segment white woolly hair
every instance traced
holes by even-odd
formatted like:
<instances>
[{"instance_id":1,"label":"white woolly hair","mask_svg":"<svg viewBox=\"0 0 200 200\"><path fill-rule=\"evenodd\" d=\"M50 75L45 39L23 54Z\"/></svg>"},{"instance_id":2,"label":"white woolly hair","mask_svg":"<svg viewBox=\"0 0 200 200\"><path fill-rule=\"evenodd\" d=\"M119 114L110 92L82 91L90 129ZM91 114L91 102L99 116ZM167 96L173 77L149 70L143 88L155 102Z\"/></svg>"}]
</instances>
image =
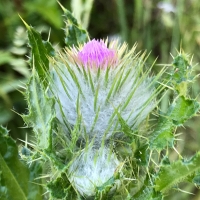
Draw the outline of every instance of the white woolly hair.
<instances>
[{"instance_id":1,"label":"white woolly hair","mask_svg":"<svg viewBox=\"0 0 200 200\"><path fill-rule=\"evenodd\" d=\"M111 149L113 144L109 139L116 136L114 133L121 132L120 118L122 118L127 125L135 130L140 124L156 106L156 102L155 98L158 92L154 86L159 76L149 78L150 67L146 72L144 69L146 58L145 54L135 53L136 45L128 52L126 44L119 46L115 40L109 44L109 48L114 49L117 55L118 61L112 65L107 64L107 66L100 67L92 66L84 66L76 60L78 49L67 49L62 53L58 53L56 58L50 59L52 66L50 85L51 94L55 96L57 100L55 106L57 119L66 127L66 133L70 134L67 127L69 126L80 127L80 138L84 138L87 144L78 156L71 161L68 172L70 181L74 187L82 195L91 196L95 194L96 188L100 186L110 179L114 174L119 164L119 162L115 154ZM75 137L73 132L70 137ZM108 140L108 143L103 143Z\"/></svg>"},{"instance_id":2,"label":"white woolly hair","mask_svg":"<svg viewBox=\"0 0 200 200\"><path fill-rule=\"evenodd\" d=\"M81 118L81 124L85 129L90 139L91 138L95 137L97 141L101 142L103 138L108 139L116 132L120 132L119 116L133 129L137 128L139 124L143 121L154 108L156 105L155 97L157 91L153 89L157 78L150 78L148 77L150 69L145 72L143 71L145 60L146 60L145 53L141 55L135 53L136 46L134 46L128 53L126 44L124 44L120 47L116 45L116 41L109 45L116 49L119 62L114 66L108 66L102 69L93 67L86 67L76 63L72 58L76 52L73 49L73 52L68 49L64 53L60 53L57 59L52 61L52 67L53 85L51 89L53 94L57 97L56 110L57 117L64 125L64 121L72 125L76 124L78 117Z\"/></svg>"},{"instance_id":3,"label":"white woolly hair","mask_svg":"<svg viewBox=\"0 0 200 200\"><path fill-rule=\"evenodd\" d=\"M115 155L110 149L106 148L101 148L97 150L97 149L90 148L88 149L84 149L84 150L79 156L74 159L68 171L69 177L71 183L82 196L94 196L97 188L101 186L112 177L113 177L115 172L117 173L117 167L118 169L120 163L119 162ZM114 185L119 184L117 181Z\"/></svg>"}]
</instances>

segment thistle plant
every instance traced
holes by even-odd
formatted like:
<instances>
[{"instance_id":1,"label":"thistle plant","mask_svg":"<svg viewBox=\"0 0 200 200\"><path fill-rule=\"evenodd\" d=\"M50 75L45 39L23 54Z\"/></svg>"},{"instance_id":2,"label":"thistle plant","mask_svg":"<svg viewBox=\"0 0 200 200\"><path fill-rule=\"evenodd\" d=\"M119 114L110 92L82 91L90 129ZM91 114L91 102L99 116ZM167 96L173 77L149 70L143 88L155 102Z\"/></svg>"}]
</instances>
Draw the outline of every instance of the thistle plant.
<instances>
[{"instance_id":1,"label":"thistle plant","mask_svg":"<svg viewBox=\"0 0 200 200\"><path fill-rule=\"evenodd\" d=\"M95 194L95 189L102 185L112 177L119 166L120 162L115 154L116 140L123 138L125 134L121 129L121 120L133 129L137 128L152 110L156 106L155 98L157 90L153 88L156 82L156 78L148 78L149 71L142 73L144 65L144 54L141 56L135 53L135 45L129 53L125 44L119 46L116 41L109 42L109 46L104 41L92 40L77 48L73 47L72 49L67 48L63 53L57 53L58 57L55 56L51 61L52 69L49 82L53 83L50 87L51 95L55 97L56 101L55 105L56 111L55 115L63 127L62 134L66 134L69 144L73 143L72 150L76 156L69 165L69 179L73 186L83 195L91 196ZM78 125L75 131L71 131Z\"/></svg>"},{"instance_id":2,"label":"thistle plant","mask_svg":"<svg viewBox=\"0 0 200 200\"><path fill-rule=\"evenodd\" d=\"M2 127L0 131L1 135L0 156L1 163L0 168L2 180L0 186L1 196L8 199L16 195L14 188L20 188L17 198L22 199L103 199L135 199L139 200L150 199L154 200L163 199L169 190L177 187L181 181L186 180L198 185L199 181L200 153L198 152L189 160L184 159L177 151L180 159L170 162L168 149L176 149L177 138L176 129L189 119L198 113L200 106L196 99L190 99L188 88L194 81L196 77L192 75L193 67L188 55L180 51L171 65L171 71L167 73L165 67L156 75L152 74L153 63L150 67L146 62L148 56L146 52L137 52L135 44L130 50L126 43L121 44L116 40L90 39L87 31L82 29L70 12L61 6L65 14L66 28L66 47L61 50L55 50L49 41L42 41L40 34L23 21L27 29L31 48L30 64L32 68L32 74L25 88L24 95L28 104L28 114L22 116L26 125L32 127L35 137L25 141L25 145L20 148L20 160L16 159L19 164L19 171L26 167L27 173L26 177L19 181L17 173L9 164L10 160L6 157L9 145L14 146L15 150L13 156L17 157L17 149L13 141L8 135L7 130ZM164 94L167 89L172 89L174 97L166 113L160 113L159 104ZM12 187L9 188L7 168L10 168L14 182Z\"/></svg>"}]
</instances>

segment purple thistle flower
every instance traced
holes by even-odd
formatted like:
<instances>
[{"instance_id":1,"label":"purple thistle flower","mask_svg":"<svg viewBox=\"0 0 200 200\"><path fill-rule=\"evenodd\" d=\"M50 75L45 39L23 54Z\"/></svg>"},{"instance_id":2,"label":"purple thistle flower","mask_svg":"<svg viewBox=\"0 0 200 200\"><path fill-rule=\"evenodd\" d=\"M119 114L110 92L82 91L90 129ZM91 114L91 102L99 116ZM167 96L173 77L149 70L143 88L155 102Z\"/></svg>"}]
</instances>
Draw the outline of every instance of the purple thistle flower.
<instances>
[{"instance_id":1,"label":"purple thistle flower","mask_svg":"<svg viewBox=\"0 0 200 200\"><path fill-rule=\"evenodd\" d=\"M139 129L140 125L157 104L155 99L158 93L154 87L159 75L156 77L149 77L150 70L144 70L146 58L145 54L135 53L136 45L128 51L126 43L121 45L115 40L111 41L108 45L106 41L94 39L88 42L81 47L77 48L68 48L63 52L59 52L56 58L52 60L52 74L53 80L51 90L56 97L57 101L55 105L56 112L56 116L61 123L61 128L65 134L63 140L69 140L66 142L76 154L73 158L69 166L68 173L70 181L79 193L84 196L91 196L95 195L96 188L101 186L112 177L113 177L120 164L118 157L113 148L119 139L124 136L123 125L127 125L132 129ZM81 143L81 148L75 145Z\"/></svg>"},{"instance_id":2,"label":"purple thistle flower","mask_svg":"<svg viewBox=\"0 0 200 200\"><path fill-rule=\"evenodd\" d=\"M117 59L115 51L111 49L108 49L105 43L101 40L99 41L94 39L90 41L83 46L82 50L79 51L77 57L78 55L78 59L85 67L89 66L90 67L94 66L103 68L104 67L111 66L116 63Z\"/></svg>"}]
</instances>

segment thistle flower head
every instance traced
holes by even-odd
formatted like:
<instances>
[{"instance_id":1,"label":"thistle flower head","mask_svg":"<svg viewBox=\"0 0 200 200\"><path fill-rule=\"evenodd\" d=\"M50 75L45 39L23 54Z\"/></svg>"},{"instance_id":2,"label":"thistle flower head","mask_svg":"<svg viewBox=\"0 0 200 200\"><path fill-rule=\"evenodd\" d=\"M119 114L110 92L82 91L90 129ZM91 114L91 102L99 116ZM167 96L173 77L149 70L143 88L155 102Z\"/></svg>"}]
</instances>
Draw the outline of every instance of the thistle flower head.
<instances>
[{"instance_id":1,"label":"thistle flower head","mask_svg":"<svg viewBox=\"0 0 200 200\"><path fill-rule=\"evenodd\" d=\"M149 71L144 71L145 54L140 55L135 53L136 46L134 46L128 53L126 44L119 46L116 41L112 41L109 45L103 41L92 40L87 43L80 49L66 49L64 53L59 53L58 58L52 62L54 68L53 73L54 80L52 90L54 94L56 94L58 101L56 110L57 112L57 118L64 124L76 125L78 119L85 132L83 138L91 140L95 137L98 142L101 143L103 138L108 139L112 136L114 132L120 132L120 123L119 116L133 129L137 128L139 124L143 121L155 106L155 102L156 90L154 90L154 84L156 80L148 76Z\"/></svg>"},{"instance_id":2,"label":"thistle flower head","mask_svg":"<svg viewBox=\"0 0 200 200\"><path fill-rule=\"evenodd\" d=\"M113 176L120 164L116 156L110 149L106 148L101 148L97 150L92 148L87 149L87 151L83 151L79 156L75 158L72 164L69 169L69 175L71 183L75 186L82 196L92 196L94 195L97 188L98 187L100 187L107 181L112 177L114 178Z\"/></svg>"},{"instance_id":3,"label":"thistle flower head","mask_svg":"<svg viewBox=\"0 0 200 200\"><path fill-rule=\"evenodd\" d=\"M50 86L51 92L57 97L56 110L56 116L64 128L65 134L74 146L74 149L81 148L79 156L74 160L69 168L70 179L76 189L82 194L93 195L95 190L94 187L100 186L104 182L113 176L114 170L117 166L119 162L112 152L113 138L124 134L121 127L121 120L132 129L136 129L154 108L156 104L155 98L158 92L154 87L158 77L149 77L150 70L145 71L144 69L146 58L145 53L141 54L135 53L136 45L128 52L126 44L118 45L117 41L113 41L108 44L102 40L91 40L82 47L78 48L66 49L64 53L59 53L56 59L52 60L53 71L52 69L53 84ZM102 154L98 156L95 161L93 151L98 153L100 148L104 149ZM80 146L75 145L81 142ZM73 126L75 131L71 131ZM87 150L89 145L91 150ZM108 157L108 152L112 153ZM89 179L93 177L93 182Z\"/></svg>"},{"instance_id":4,"label":"thistle flower head","mask_svg":"<svg viewBox=\"0 0 200 200\"><path fill-rule=\"evenodd\" d=\"M91 67L91 66L102 67L100 68L112 65L116 62L116 55L114 50L107 48L106 44L101 39L100 41L93 39L94 40L90 41L84 45L82 49L78 52L78 58L83 65Z\"/></svg>"}]
</instances>

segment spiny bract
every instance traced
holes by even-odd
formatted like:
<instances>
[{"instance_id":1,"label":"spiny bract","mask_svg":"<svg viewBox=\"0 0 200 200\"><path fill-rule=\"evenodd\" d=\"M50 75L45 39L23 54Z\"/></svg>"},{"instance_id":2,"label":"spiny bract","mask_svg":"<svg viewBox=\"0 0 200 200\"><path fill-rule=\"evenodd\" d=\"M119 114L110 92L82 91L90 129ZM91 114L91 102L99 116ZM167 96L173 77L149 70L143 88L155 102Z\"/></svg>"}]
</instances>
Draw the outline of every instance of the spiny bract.
<instances>
[{"instance_id":1,"label":"spiny bract","mask_svg":"<svg viewBox=\"0 0 200 200\"><path fill-rule=\"evenodd\" d=\"M120 118L132 129L136 129L155 107L157 91L154 87L157 79L153 77L149 77L150 68L145 71L144 69L146 58L146 54L135 53L136 45L129 51L126 44L119 45L117 40L109 42L101 40L92 40L82 46L69 48L65 49L64 52L58 52L56 57L51 59L51 76L50 93L56 97L57 101L55 106L56 110L56 115L63 127L64 132L71 141L75 136L72 134L76 134L77 141L75 146L77 154L71 162L68 173L72 184L82 195L90 196L95 194L95 188L101 185L112 177L120 162L113 151L114 139L124 134L121 129ZM78 131L70 133L71 127L77 127L78 123Z\"/></svg>"}]
</instances>

